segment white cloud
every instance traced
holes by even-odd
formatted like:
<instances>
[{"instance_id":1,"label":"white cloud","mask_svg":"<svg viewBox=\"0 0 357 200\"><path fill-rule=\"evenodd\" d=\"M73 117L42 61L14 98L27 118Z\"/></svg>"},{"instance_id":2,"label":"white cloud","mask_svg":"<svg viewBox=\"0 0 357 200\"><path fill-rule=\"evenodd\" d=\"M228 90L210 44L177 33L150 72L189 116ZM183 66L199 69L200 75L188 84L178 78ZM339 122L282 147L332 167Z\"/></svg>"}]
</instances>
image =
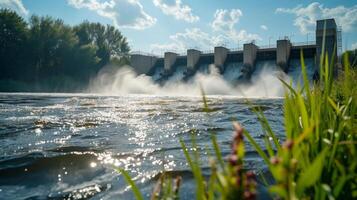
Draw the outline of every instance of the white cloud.
<instances>
[{"instance_id":1,"label":"white cloud","mask_svg":"<svg viewBox=\"0 0 357 200\"><path fill-rule=\"evenodd\" d=\"M261 29L266 31L267 29L268 31L268 27L265 25L261 25L260 27Z\"/></svg>"},{"instance_id":2,"label":"white cloud","mask_svg":"<svg viewBox=\"0 0 357 200\"><path fill-rule=\"evenodd\" d=\"M177 20L183 20L191 23L199 21L199 17L192 14L192 9L187 5L183 5L181 0L153 0L154 5L159 8L160 8L162 12L166 15L170 15L174 16Z\"/></svg>"},{"instance_id":3,"label":"white cloud","mask_svg":"<svg viewBox=\"0 0 357 200\"><path fill-rule=\"evenodd\" d=\"M234 29L234 25L238 22L241 16L243 16L243 14L241 10L239 9L233 9L230 11L222 9L217 9L214 15L214 20L211 25L213 29L213 30L218 31L226 30L230 30Z\"/></svg>"},{"instance_id":4,"label":"white cloud","mask_svg":"<svg viewBox=\"0 0 357 200\"><path fill-rule=\"evenodd\" d=\"M355 44L354 42L351 46L351 48L352 50L357 49L357 41Z\"/></svg>"},{"instance_id":5,"label":"white cloud","mask_svg":"<svg viewBox=\"0 0 357 200\"><path fill-rule=\"evenodd\" d=\"M185 31L181 33L177 33L169 37L171 41L171 43L163 44L152 44L151 47L152 51L158 53L162 54L162 51L168 51L185 52L187 49L192 48L204 49L205 50L210 49L214 46L221 44L224 41L218 36L212 36L198 28L194 28L190 29L185 29Z\"/></svg>"},{"instance_id":6,"label":"white cloud","mask_svg":"<svg viewBox=\"0 0 357 200\"><path fill-rule=\"evenodd\" d=\"M184 32L175 34L170 36L171 43L161 44L151 44L151 50L156 53L160 54L164 51L168 51L169 50L179 52L183 52L190 48L197 48L202 50L206 50L213 49L214 46L219 46L223 45L231 48L237 47L238 43L242 45L245 42L249 42L253 40L261 40L258 34L252 34L243 29L238 31L235 29L235 25L239 22L240 17L242 16L242 12L238 9L234 9L230 11L226 10L217 10L214 15L214 19L211 24L212 32L205 32L198 28L186 29Z\"/></svg>"},{"instance_id":7,"label":"white cloud","mask_svg":"<svg viewBox=\"0 0 357 200\"><path fill-rule=\"evenodd\" d=\"M99 15L108 18L112 20L114 25L121 28L130 28L139 30L148 28L152 26L156 23L157 19L149 15L145 12L141 3L137 0L108 0L104 1L96 0L68 0L68 4L78 9L85 8L95 12Z\"/></svg>"},{"instance_id":8,"label":"white cloud","mask_svg":"<svg viewBox=\"0 0 357 200\"><path fill-rule=\"evenodd\" d=\"M234 42L249 42L259 40L259 41L262 40L260 36L257 34L248 33L245 29L238 31L235 30L229 33L229 35L227 35L228 39L232 40Z\"/></svg>"},{"instance_id":9,"label":"white cloud","mask_svg":"<svg viewBox=\"0 0 357 200\"><path fill-rule=\"evenodd\" d=\"M28 15L29 11L25 8L21 0L0 0L0 8L7 8L15 11L22 15Z\"/></svg>"},{"instance_id":10,"label":"white cloud","mask_svg":"<svg viewBox=\"0 0 357 200\"><path fill-rule=\"evenodd\" d=\"M222 9L218 9L215 13L213 23L212 21L211 26L215 32L220 34L229 41L240 42L246 42L254 40L261 40L260 36L256 34L252 34L247 32L246 30L242 29L238 32L235 28L235 26L243 15L242 11L239 9L231 9L230 11Z\"/></svg>"},{"instance_id":11,"label":"white cloud","mask_svg":"<svg viewBox=\"0 0 357 200\"><path fill-rule=\"evenodd\" d=\"M344 31L350 31L356 27L357 23L357 5L350 7L339 6L331 8L324 7L324 5L317 2L314 2L304 7L300 5L294 8L277 8L275 13L284 13L293 14L296 16L294 24L295 26L299 27L301 33L305 34L311 32L315 29L316 20L320 19L331 18L335 18L337 24L341 26Z\"/></svg>"}]
</instances>

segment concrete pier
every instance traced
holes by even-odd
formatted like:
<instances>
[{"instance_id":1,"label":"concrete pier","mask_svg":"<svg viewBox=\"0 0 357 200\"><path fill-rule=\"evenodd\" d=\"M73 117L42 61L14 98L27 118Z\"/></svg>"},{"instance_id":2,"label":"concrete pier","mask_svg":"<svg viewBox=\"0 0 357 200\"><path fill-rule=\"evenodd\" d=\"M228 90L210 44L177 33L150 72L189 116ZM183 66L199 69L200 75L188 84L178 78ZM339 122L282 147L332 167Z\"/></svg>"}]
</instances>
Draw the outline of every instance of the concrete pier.
<instances>
[{"instance_id":1,"label":"concrete pier","mask_svg":"<svg viewBox=\"0 0 357 200\"><path fill-rule=\"evenodd\" d=\"M291 47L292 46L289 40L285 39L283 40L279 40L277 41L276 58L276 62L277 64L283 71L288 72L289 62L290 57Z\"/></svg>"},{"instance_id":2,"label":"concrete pier","mask_svg":"<svg viewBox=\"0 0 357 200\"><path fill-rule=\"evenodd\" d=\"M222 73L224 70L224 64L226 60L227 56L227 55L229 51L227 48L219 46L220 47L215 47L214 50L214 64Z\"/></svg>"},{"instance_id":3,"label":"concrete pier","mask_svg":"<svg viewBox=\"0 0 357 200\"><path fill-rule=\"evenodd\" d=\"M325 54L327 53L328 58L331 63L331 61L333 57L336 65L337 61L337 27L336 23L334 19L325 19L323 20L319 20L317 21L316 30L316 53L317 61L318 65L316 70L319 71L320 61L322 53ZM334 70L335 75L337 75L337 67L335 67ZM323 48L324 45L324 50Z\"/></svg>"},{"instance_id":4,"label":"concrete pier","mask_svg":"<svg viewBox=\"0 0 357 200\"><path fill-rule=\"evenodd\" d=\"M165 52L164 57L164 69L165 71L169 71L173 68L172 67L176 61L178 54L171 52Z\"/></svg>"},{"instance_id":5,"label":"concrete pier","mask_svg":"<svg viewBox=\"0 0 357 200\"><path fill-rule=\"evenodd\" d=\"M137 74L147 74L155 64L158 59L158 58L154 56L137 54L132 54L130 57L130 63L131 65L134 69Z\"/></svg>"},{"instance_id":6,"label":"concrete pier","mask_svg":"<svg viewBox=\"0 0 357 200\"><path fill-rule=\"evenodd\" d=\"M188 49L187 52L187 68L193 70L191 69L195 69L198 62L200 58L201 53L202 52L194 49Z\"/></svg>"},{"instance_id":7,"label":"concrete pier","mask_svg":"<svg viewBox=\"0 0 357 200\"><path fill-rule=\"evenodd\" d=\"M245 78L250 78L251 74L253 73L255 69L255 65L257 53L258 47L253 43L247 43L249 44L244 44L243 49L243 67L242 71L244 79Z\"/></svg>"}]
</instances>

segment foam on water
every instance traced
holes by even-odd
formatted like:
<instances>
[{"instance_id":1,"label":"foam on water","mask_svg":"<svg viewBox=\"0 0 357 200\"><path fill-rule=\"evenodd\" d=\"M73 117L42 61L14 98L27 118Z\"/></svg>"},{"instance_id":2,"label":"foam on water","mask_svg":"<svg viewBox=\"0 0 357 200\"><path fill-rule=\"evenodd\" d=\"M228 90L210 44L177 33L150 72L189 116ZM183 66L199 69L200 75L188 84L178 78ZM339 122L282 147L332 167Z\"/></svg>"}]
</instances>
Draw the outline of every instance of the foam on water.
<instances>
[{"instance_id":1,"label":"foam on water","mask_svg":"<svg viewBox=\"0 0 357 200\"><path fill-rule=\"evenodd\" d=\"M289 76L294 77L293 86L296 87L298 83L302 84L303 77L302 76L301 62L300 59L294 59L290 61L289 73L288 71ZM310 81L314 80L312 78L314 74L315 70L314 59L312 58L308 59L305 59L306 70L307 76L308 76Z\"/></svg>"},{"instance_id":2,"label":"foam on water","mask_svg":"<svg viewBox=\"0 0 357 200\"><path fill-rule=\"evenodd\" d=\"M178 83L182 81L185 75L186 66L178 66L175 71L173 75L170 77L170 81L173 82L174 82Z\"/></svg>"},{"instance_id":3,"label":"foam on water","mask_svg":"<svg viewBox=\"0 0 357 200\"><path fill-rule=\"evenodd\" d=\"M289 81L289 77L279 70L275 65L268 62L257 65L257 70L253 73L251 84L246 84L234 85L232 82L240 76L240 64L236 65L229 65L226 71L223 75L219 73L219 70L211 64L206 72L204 65L189 81L182 81L184 76L185 66L177 67L173 75L162 85L156 82L158 75L157 73L152 77L144 75L137 75L130 66L118 68L111 66L105 67L91 83L89 88L89 92L115 95L138 94L165 95L190 96L197 96L201 95L201 86L207 95L231 95L245 97L283 97L284 89L278 77Z\"/></svg>"},{"instance_id":4,"label":"foam on water","mask_svg":"<svg viewBox=\"0 0 357 200\"><path fill-rule=\"evenodd\" d=\"M156 67L154 70L154 72L152 76L152 78L154 81L158 81L161 77L161 75L164 71L164 68L162 67Z\"/></svg>"},{"instance_id":5,"label":"foam on water","mask_svg":"<svg viewBox=\"0 0 357 200\"><path fill-rule=\"evenodd\" d=\"M204 64L202 65L201 65L198 67L198 71L202 73L207 74L209 73L209 65L208 64Z\"/></svg>"},{"instance_id":6,"label":"foam on water","mask_svg":"<svg viewBox=\"0 0 357 200\"><path fill-rule=\"evenodd\" d=\"M242 75L241 71L243 66L243 63L241 62L239 63L232 63L228 64L225 70L223 75L225 79L226 80L230 82L234 82L236 80Z\"/></svg>"}]
</instances>

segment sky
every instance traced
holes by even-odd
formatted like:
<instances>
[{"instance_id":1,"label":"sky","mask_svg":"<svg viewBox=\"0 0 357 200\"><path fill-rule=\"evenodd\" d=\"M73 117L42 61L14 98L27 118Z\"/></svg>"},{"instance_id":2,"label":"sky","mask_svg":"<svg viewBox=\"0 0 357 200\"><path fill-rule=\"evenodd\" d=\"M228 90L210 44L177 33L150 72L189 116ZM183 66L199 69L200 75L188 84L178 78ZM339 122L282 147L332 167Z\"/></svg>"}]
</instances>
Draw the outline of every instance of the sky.
<instances>
[{"instance_id":1,"label":"sky","mask_svg":"<svg viewBox=\"0 0 357 200\"><path fill-rule=\"evenodd\" d=\"M75 25L85 20L113 25L119 29L127 38L132 51L139 51L156 54L162 54L166 51L171 51L182 53L191 48L207 51L213 50L214 46L225 46L229 48L239 48L245 43L254 41L259 47L276 44L276 40L288 37L293 42L315 41L314 34L316 19L335 18L337 23L342 29L342 38L343 50L357 48L357 0L335 0L321 1L299 0L192 0L57 0L0 0L0 7L13 9L27 20L32 15L46 15L63 19L66 24Z\"/></svg>"}]
</instances>

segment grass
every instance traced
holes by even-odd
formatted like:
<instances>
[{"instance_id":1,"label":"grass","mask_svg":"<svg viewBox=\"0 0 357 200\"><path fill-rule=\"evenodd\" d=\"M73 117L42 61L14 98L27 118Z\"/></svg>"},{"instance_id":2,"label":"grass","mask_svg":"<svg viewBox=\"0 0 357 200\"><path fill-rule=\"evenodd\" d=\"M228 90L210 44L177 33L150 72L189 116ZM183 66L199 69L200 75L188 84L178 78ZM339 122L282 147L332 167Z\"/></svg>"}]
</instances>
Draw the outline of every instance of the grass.
<instances>
[{"instance_id":1,"label":"grass","mask_svg":"<svg viewBox=\"0 0 357 200\"><path fill-rule=\"evenodd\" d=\"M286 199L357 199L357 140L357 119L357 86L353 84L357 79L356 72L351 67L345 54L343 65L345 69L336 81L333 77L333 66L326 56L322 56L320 70L320 81L311 87L307 78L303 55L301 55L302 70L304 87L293 88L288 84L283 82L287 87L284 102L284 120L286 140L283 144L276 143L276 139L266 140L267 144L268 155L264 153L263 149L257 145L249 133L245 132L249 141L264 160L276 183L269 188L270 193L275 197ZM258 119L268 136L275 138L276 134L272 132L268 122L261 111L257 110Z\"/></svg>"},{"instance_id":2,"label":"grass","mask_svg":"<svg viewBox=\"0 0 357 200\"><path fill-rule=\"evenodd\" d=\"M284 103L284 121L286 141L280 143L277 137L263 113L259 108L253 108L263 129L266 134L265 147L259 146L250 133L245 130L238 123L234 124L235 133L232 143L232 151L226 163L223 159L215 135L211 135L212 146L214 150L210 160L211 174L208 178L203 176L201 171L199 154L194 134L192 134L192 146L194 150L189 151L186 144L181 140L180 141L184 154L193 174L196 184L196 199L200 200L223 199L255 199L257 195L256 190L256 179L254 173L243 170L245 152L243 138L245 137L265 162L274 180L274 184L268 186L272 198L293 200L298 199L357 199L357 81L357 73L349 64L347 54L343 60L343 71L336 80L333 76L334 61L329 61L327 56L321 56L320 65L320 79L311 86L306 73L306 67L301 53L301 60L303 79L303 83L295 89L288 83L282 81L286 88ZM152 199L178 199L179 184L171 184L175 182L172 177L163 177L159 179L160 183L154 190ZM125 171L120 171L132 188L137 199L143 199L138 189ZM206 98L203 94L204 110L210 112ZM213 152L208 152L210 156Z\"/></svg>"}]
</instances>

